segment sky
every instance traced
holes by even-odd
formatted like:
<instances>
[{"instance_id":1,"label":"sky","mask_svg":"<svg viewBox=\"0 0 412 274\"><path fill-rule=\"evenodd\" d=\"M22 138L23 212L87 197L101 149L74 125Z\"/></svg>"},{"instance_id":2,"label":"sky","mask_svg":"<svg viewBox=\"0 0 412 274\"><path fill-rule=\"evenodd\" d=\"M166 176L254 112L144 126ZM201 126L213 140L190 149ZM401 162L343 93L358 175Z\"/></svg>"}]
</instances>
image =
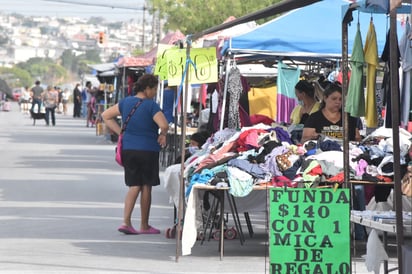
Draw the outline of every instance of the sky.
<instances>
[{"instance_id":1,"label":"sky","mask_svg":"<svg viewBox=\"0 0 412 274\"><path fill-rule=\"evenodd\" d=\"M5 13L18 13L27 16L65 16L86 18L95 17L103 17L110 21L127 21L131 19L136 19L141 17L144 3L144 0L54 0L4 0L0 0L0 12ZM89 5L79 5L68 3L59 3L59 1L85 3ZM95 4L97 6L92 6L91 4ZM119 7L125 7L126 9Z\"/></svg>"}]
</instances>

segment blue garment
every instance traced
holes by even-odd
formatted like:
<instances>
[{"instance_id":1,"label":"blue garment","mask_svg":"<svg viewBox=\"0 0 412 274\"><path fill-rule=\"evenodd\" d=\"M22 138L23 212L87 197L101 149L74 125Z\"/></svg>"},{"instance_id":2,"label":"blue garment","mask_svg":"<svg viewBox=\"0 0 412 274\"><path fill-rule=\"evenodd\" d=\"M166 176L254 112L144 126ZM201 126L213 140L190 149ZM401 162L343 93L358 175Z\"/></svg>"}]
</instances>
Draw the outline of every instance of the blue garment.
<instances>
[{"instance_id":1,"label":"blue garment","mask_svg":"<svg viewBox=\"0 0 412 274\"><path fill-rule=\"evenodd\" d=\"M163 93L163 107L162 105L163 112L169 124L170 123L174 123L173 109L174 101L174 90L170 89L165 89Z\"/></svg>"},{"instance_id":2,"label":"blue garment","mask_svg":"<svg viewBox=\"0 0 412 274\"><path fill-rule=\"evenodd\" d=\"M130 96L123 99L119 102L119 108L122 118L123 123L124 123L129 113L139 100L143 101L138 107L130 119L123 136L123 150L129 150L160 151L160 146L157 141L159 128L153 119L154 115L161 111L159 105L151 99L142 99L132 96Z\"/></svg>"},{"instance_id":3,"label":"blue garment","mask_svg":"<svg viewBox=\"0 0 412 274\"><path fill-rule=\"evenodd\" d=\"M321 141L319 148L323 151L342 151L341 148L341 146L335 141L330 140L326 140L322 142Z\"/></svg>"},{"instance_id":4,"label":"blue garment","mask_svg":"<svg viewBox=\"0 0 412 274\"><path fill-rule=\"evenodd\" d=\"M186 197L188 197L194 184L206 184L211 180L212 180L215 174L214 172L209 169L203 169L200 174L198 173L193 174L193 175L191 178L190 183L187 187L185 194Z\"/></svg>"},{"instance_id":5,"label":"blue garment","mask_svg":"<svg viewBox=\"0 0 412 274\"><path fill-rule=\"evenodd\" d=\"M228 166L233 166L238 168L248 173L254 177L264 179L266 174L265 171L257 164L251 163L247 160L241 159L232 159L227 162Z\"/></svg>"},{"instance_id":6,"label":"blue garment","mask_svg":"<svg viewBox=\"0 0 412 274\"><path fill-rule=\"evenodd\" d=\"M81 98L83 102L87 102L87 88L84 88L81 92Z\"/></svg>"}]
</instances>

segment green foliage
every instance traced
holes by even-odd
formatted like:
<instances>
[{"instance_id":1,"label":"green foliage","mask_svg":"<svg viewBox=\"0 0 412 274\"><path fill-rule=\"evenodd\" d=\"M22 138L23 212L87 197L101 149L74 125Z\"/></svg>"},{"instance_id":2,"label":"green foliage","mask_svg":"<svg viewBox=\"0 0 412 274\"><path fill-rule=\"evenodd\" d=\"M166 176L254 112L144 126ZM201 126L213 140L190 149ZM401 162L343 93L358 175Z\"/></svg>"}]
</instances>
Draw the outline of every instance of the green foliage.
<instances>
[{"instance_id":1,"label":"green foliage","mask_svg":"<svg viewBox=\"0 0 412 274\"><path fill-rule=\"evenodd\" d=\"M237 18L244 16L248 14L263 9L282 0L261 0L257 1L253 0L223 0L210 0L206 2L202 0L148 0L149 10L158 10L163 18L167 21L164 26L165 30L179 30L186 34L193 34L209 28L223 23L228 17L233 16Z\"/></svg>"},{"instance_id":2,"label":"green foliage","mask_svg":"<svg viewBox=\"0 0 412 274\"><path fill-rule=\"evenodd\" d=\"M142 49L137 48L133 49L133 50L131 54L133 56L138 56L144 54L144 51Z\"/></svg>"},{"instance_id":3,"label":"green foliage","mask_svg":"<svg viewBox=\"0 0 412 274\"><path fill-rule=\"evenodd\" d=\"M30 75L27 71L17 67L11 68L0 67L0 72L1 78L6 79L9 84L9 85L13 87L26 86L31 86L33 82L31 75Z\"/></svg>"},{"instance_id":4,"label":"green foliage","mask_svg":"<svg viewBox=\"0 0 412 274\"><path fill-rule=\"evenodd\" d=\"M74 74L80 75L89 71L90 71L90 68L86 65L89 64L94 64L101 63L101 61L98 50L89 50L85 52L86 53L78 56L77 56L70 50L68 49L63 52L61 58L61 65L67 70Z\"/></svg>"},{"instance_id":5,"label":"green foliage","mask_svg":"<svg viewBox=\"0 0 412 274\"><path fill-rule=\"evenodd\" d=\"M62 82L67 76L67 71L60 65L55 63L54 59L48 58L41 58L37 57L35 58L30 58L28 61L17 64L16 67L27 72L32 79L40 79L44 83L52 84L53 85Z\"/></svg>"},{"instance_id":6,"label":"green foliage","mask_svg":"<svg viewBox=\"0 0 412 274\"><path fill-rule=\"evenodd\" d=\"M101 61L100 57L99 53L100 54L99 50L88 50L85 52L84 59L94 63L100 63ZM83 56L82 54L81 56Z\"/></svg>"},{"instance_id":7,"label":"green foliage","mask_svg":"<svg viewBox=\"0 0 412 274\"><path fill-rule=\"evenodd\" d=\"M64 50L61 56L61 65L68 70L73 71L75 71L77 67L77 59L75 55L73 53L71 49L68 49Z\"/></svg>"}]
</instances>

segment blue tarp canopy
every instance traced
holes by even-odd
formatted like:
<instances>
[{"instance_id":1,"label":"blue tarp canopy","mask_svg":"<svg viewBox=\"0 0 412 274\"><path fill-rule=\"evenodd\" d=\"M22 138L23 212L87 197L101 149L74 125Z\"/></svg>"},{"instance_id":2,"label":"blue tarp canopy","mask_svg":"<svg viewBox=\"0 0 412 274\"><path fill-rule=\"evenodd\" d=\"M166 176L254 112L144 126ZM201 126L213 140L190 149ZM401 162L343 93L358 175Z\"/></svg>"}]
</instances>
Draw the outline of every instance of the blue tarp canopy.
<instances>
[{"instance_id":1,"label":"blue tarp canopy","mask_svg":"<svg viewBox=\"0 0 412 274\"><path fill-rule=\"evenodd\" d=\"M260 26L245 34L233 37L226 42L222 50L223 55L229 52L236 54L257 54L306 58L310 57L317 58L340 58L342 54L342 18L350 2L339 0L324 0L286 13ZM351 53L356 30L357 22L359 22L363 41L365 40L370 21L373 20L377 35L379 55L382 51L386 41L386 36L389 29L389 18L386 14L378 13L370 13L355 11L353 13L353 20L348 29L348 44L349 54ZM404 29L399 22L397 31L399 39L402 34Z\"/></svg>"}]
</instances>

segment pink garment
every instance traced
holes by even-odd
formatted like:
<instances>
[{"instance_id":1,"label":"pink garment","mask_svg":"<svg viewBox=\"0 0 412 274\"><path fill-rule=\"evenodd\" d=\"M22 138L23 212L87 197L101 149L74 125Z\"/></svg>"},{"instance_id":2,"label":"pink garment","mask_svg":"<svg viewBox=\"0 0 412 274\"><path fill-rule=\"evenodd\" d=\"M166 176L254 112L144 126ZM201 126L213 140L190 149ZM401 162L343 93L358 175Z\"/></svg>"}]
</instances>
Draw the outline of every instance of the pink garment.
<instances>
[{"instance_id":1,"label":"pink garment","mask_svg":"<svg viewBox=\"0 0 412 274\"><path fill-rule=\"evenodd\" d=\"M360 159L357 166L356 167L356 176L362 176L365 172L365 170L368 165L368 164L364 159Z\"/></svg>"},{"instance_id":2,"label":"pink garment","mask_svg":"<svg viewBox=\"0 0 412 274\"><path fill-rule=\"evenodd\" d=\"M199 173L202 169L207 168L211 168L215 166L219 165L237 156L237 154L232 152L235 151L236 145L236 141L233 141L224 146L214 153L210 154L204 159L200 162L194 172L195 173Z\"/></svg>"},{"instance_id":3,"label":"pink garment","mask_svg":"<svg viewBox=\"0 0 412 274\"><path fill-rule=\"evenodd\" d=\"M248 129L250 130L246 130L240 134L237 140L237 142L238 146L237 151L246 151L253 148L257 148L261 146L258 143L258 137L260 133L267 133L267 131L262 129Z\"/></svg>"}]
</instances>

